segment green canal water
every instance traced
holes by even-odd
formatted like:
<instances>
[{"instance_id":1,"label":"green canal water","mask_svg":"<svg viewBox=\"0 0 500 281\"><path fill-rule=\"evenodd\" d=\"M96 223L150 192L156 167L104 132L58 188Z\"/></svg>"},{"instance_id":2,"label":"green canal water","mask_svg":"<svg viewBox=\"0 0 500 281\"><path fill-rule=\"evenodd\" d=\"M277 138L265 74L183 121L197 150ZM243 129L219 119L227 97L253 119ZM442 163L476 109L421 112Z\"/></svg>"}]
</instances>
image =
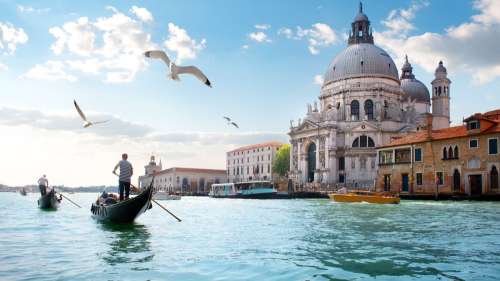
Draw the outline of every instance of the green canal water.
<instances>
[{"instance_id":1,"label":"green canal water","mask_svg":"<svg viewBox=\"0 0 500 281\"><path fill-rule=\"evenodd\" d=\"M71 198L84 208L78 209L66 201L58 211L42 211L36 208L37 194L30 194L25 197L12 193L0 193L0 280L374 280L500 280L500 203L402 201L400 205L345 204L322 200L239 200L184 197L179 201L162 201L172 211L184 220L180 224L156 206L142 216L132 226L112 226L100 224L91 218L89 208L96 194L71 194Z\"/></svg>"}]
</instances>

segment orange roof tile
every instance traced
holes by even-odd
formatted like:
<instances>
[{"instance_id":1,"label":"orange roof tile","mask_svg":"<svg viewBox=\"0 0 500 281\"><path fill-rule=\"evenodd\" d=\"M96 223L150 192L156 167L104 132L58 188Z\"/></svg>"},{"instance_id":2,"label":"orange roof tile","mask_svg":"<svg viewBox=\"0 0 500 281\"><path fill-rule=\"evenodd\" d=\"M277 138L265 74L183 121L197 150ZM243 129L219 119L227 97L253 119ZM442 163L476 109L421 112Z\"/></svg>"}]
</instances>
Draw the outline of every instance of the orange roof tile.
<instances>
[{"instance_id":1,"label":"orange roof tile","mask_svg":"<svg viewBox=\"0 0 500 281\"><path fill-rule=\"evenodd\" d=\"M241 147L228 152L229 153L235 152L248 150L252 150L258 148L266 147L270 146L274 146L275 147L285 144L277 141L269 141L271 142L267 142L256 144L250 145Z\"/></svg>"},{"instance_id":2,"label":"orange roof tile","mask_svg":"<svg viewBox=\"0 0 500 281\"><path fill-rule=\"evenodd\" d=\"M470 134L467 129L465 125L457 126L436 130L432 130L432 140L439 140L456 138L487 133L493 133L500 132L500 122L493 121L495 124L491 127L478 133ZM412 133L397 139L392 140L390 143L379 147L381 148L398 146L419 143L424 142L429 140L428 133L427 131L422 131L420 132Z\"/></svg>"}]
</instances>

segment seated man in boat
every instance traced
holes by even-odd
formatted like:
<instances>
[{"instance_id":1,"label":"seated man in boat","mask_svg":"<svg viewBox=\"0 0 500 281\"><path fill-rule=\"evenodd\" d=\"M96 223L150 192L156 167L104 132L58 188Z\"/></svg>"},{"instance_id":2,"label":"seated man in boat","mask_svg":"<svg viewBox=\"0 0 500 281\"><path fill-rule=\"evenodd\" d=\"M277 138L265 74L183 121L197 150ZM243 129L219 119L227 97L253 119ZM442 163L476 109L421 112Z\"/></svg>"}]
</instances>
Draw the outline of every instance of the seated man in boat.
<instances>
[{"instance_id":1,"label":"seated man in boat","mask_svg":"<svg viewBox=\"0 0 500 281\"><path fill-rule=\"evenodd\" d=\"M48 180L45 174L38 180L38 182L39 188L42 196L46 195L47 193L48 184Z\"/></svg>"},{"instance_id":2,"label":"seated man in boat","mask_svg":"<svg viewBox=\"0 0 500 281\"><path fill-rule=\"evenodd\" d=\"M133 168L131 164L128 160L128 156L126 153L122 154L122 160L119 161L116 165L113 171L115 175L118 168L120 169L119 180L119 188L120 198L119 196L120 201L124 200L129 198L130 188L131 178L133 174ZM125 192L125 197L124 195Z\"/></svg>"},{"instance_id":3,"label":"seated man in boat","mask_svg":"<svg viewBox=\"0 0 500 281\"><path fill-rule=\"evenodd\" d=\"M106 191L103 191L103 192L99 197L97 201L98 204L104 205L108 205L116 203L117 201L116 195L115 195L111 193L108 194Z\"/></svg>"}]
</instances>

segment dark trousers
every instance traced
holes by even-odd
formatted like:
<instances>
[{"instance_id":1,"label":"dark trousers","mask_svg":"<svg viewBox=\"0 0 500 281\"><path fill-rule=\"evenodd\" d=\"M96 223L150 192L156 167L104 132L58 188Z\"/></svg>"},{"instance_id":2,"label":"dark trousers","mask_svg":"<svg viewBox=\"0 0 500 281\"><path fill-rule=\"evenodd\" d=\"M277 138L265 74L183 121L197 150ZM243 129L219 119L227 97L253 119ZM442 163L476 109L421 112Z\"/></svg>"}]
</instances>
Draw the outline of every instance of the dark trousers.
<instances>
[{"instance_id":1,"label":"dark trousers","mask_svg":"<svg viewBox=\"0 0 500 281\"><path fill-rule=\"evenodd\" d=\"M46 186L44 185L39 185L39 188L42 196L46 195Z\"/></svg>"},{"instance_id":2,"label":"dark trousers","mask_svg":"<svg viewBox=\"0 0 500 281\"><path fill-rule=\"evenodd\" d=\"M127 199L129 198L130 186L130 182L119 181L119 196L120 200L123 200L124 198L124 190L125 192L125 199Z\"/></svg>"}]
</instances>

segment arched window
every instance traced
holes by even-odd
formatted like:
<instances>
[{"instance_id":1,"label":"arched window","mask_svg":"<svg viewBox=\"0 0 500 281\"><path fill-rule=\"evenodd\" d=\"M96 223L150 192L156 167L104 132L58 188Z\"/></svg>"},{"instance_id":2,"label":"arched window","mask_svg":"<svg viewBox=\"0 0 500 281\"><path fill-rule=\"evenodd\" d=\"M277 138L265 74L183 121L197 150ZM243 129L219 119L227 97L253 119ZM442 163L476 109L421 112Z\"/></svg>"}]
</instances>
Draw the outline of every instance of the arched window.
<instances>
[{"instance_id":1,"label":"arched window","mask_svg":"<svg viewBox=\"0 0 500 281\"><path fill-rule=\"evenodd\" d=\"M353 147L357 148L359 147L364 148L371 147L375 147L375 144L372 138L362 135L354 140L352 146Z\"/></svg>"},{"instance_id":2,"label":"arched window","mask_svg":"<svg viewBox=\"0 0 500 281\"><path fill-rule=\"evenodd\" d=\"M458 192L460 191L460 173L457 168L456 170L455 168L453 175L453 191Z\"/></svg>"},{"instance_id":3,"label":"arched window","mask_svg":"<svg viewBox=\"0 0 500 281\"><path fill-rule=\"evenodd\" d=\"M444 148L443 149L443 160L446 160L448 158L447 155L447 151L446 147Z\"/></svg>"},{"instance_id":4,"label":"arched window","mask_svg":"<svg viewBox=\"0 0 500 281\"><path fill-rule=\"evenodd\" d=\"M368 120L372 120L374 119L373 102L373 101L369 99L370 100L366 100L364 105L365 115L366 115Z\"/></svg>"},{"instance_id":5,"label":"arched window","mask_svg":"<svg viewBox=\"0 0 500 281\"><path fill-rule=\"evenodd\" d=\"M449 147L448 150L448 159L453 159L454 158L453 155L453 151L452 147Z\"/></svg>"},{"instance_id":6,"label":"arched window","mask_svg":"<svg viewBox=\"0 0 500 281\"><path fill-rule=\"evenodd\" d=\"M491 190L498 190L499 186L498 170L497 170L496 166L494 166L491 168L490 177L490 186Z\"/></svg>"},{"instance_id":7,"label":"arched window","mask_svg":"<svg viewBox=\"0 0 500 281\"><path fill-rule=\"evenodd\" d=\"M454 158L457 159L459 158L459 153L458 146L455 146L454 149Z\"/></svg>"},{"instance_id":8,"label":"arched window","mask_svg":"<svg viewBox=\"0 0 500 281\"><path fill-rule=\"evenodd\" d=\"M359 119L359 102L357 100L353 100L351 103L351 119L354 121L358 121Z\"/></svg>"},{"instance_id":9,"label":"arched window","mask_svg":"<svg viewBox=\"0 0 500 281\"><path fill-rule=\"evenodd\" d=\"M352 147L359 147L359 137L355 139L352 145Z\"/></svg>"}]
</instances>

